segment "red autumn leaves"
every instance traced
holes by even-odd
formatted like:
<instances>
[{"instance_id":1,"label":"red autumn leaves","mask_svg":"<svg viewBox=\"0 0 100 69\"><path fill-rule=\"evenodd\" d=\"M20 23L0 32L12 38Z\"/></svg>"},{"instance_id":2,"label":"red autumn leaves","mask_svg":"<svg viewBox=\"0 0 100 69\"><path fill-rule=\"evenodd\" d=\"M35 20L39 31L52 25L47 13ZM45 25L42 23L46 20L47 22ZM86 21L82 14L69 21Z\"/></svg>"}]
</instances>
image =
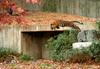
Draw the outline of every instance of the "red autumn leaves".
<instances>
[{"instance_id":1,"label":"red autumn leaves","mask_svg":"<svg viewBox=\"0 0 100 69\"><path fill-rule=\"evenodd\" d=\"M11 16L4 14L0 14L0 25L11 24L13 20Z\"/></svg>"},{"instance_id":2,"label":"red autumn leaves","mask_svg":"<svg viewBox=\"0 0 100 69\"><path fill-rule=\"evenodd\" d=\"M25 25L29 25L27 24L32 22L25 16L21 15L17 16L13 16L6 14L0 14L0 25L16 25L17 24L27 26Z\"/></svg>"}]
</instances>

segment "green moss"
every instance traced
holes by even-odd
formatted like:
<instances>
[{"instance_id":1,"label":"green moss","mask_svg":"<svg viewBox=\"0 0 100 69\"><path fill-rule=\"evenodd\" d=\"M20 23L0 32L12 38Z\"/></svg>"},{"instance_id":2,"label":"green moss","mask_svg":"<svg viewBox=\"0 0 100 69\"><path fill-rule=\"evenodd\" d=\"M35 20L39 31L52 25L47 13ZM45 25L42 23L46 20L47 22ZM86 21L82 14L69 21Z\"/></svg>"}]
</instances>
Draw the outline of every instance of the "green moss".
<instances>
[{"instance_id":1,"label":"green moss","mask_svg":"<svg viewBox=\"0 0 100 69\"><path fill-rule=\"evenodd\" d=\"M19 58L23 61L27 61L32 60L30 56L26 54L22 54L22 56L21 54Z\"/></svg>"}]
</instances>

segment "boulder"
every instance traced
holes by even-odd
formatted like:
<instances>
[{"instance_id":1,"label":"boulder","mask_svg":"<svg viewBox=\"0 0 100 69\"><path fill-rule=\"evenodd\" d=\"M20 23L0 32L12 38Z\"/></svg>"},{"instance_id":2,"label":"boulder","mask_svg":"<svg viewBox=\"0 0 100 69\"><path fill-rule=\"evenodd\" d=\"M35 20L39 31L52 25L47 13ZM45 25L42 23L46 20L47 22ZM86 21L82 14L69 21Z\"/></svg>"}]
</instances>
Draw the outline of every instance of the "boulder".
<instances>
[{"instance_id":1,"label":"boulder","mask_svg":"<svg viewBox=\"0 0 100 69\"><path fill-rule=\"evenodd\" d=\"M79 43L80 42L91 42L97 40L98 40L98 31L94 30L86 30L79 32L77 38Z\"/></svg>"},{"instance_id":2,"label":"boulder","mask_svg":"<svg viewBox=\"0 0 100 69\"><path fill-rule=\"evenodd\" d=\"M88 47L93 43L91 42L77 42L72 44L73 49L77 48L80 49L84 47Z\"/></svg>"}]
</instances>

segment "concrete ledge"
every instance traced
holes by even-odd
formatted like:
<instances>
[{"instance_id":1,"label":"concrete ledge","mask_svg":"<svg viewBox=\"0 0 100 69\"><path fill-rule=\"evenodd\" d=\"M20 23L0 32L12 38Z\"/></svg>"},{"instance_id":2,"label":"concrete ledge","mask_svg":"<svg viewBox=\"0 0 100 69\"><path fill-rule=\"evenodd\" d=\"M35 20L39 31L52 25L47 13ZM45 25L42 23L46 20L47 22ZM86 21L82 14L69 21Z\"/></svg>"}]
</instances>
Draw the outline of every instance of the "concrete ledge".
<instances>
[{"instance_id":1,"label":"concrete ledge","mask_svg":"<svg viewBox=\"0 0 100 69\"><path fill-rule=\"evenodd\" d=\"M75 42L77 43L73 43L72 47L75 49L76 48L80 49L84 47L88 47L93 43L91 42Z\"/></svg>"}]
</instances>

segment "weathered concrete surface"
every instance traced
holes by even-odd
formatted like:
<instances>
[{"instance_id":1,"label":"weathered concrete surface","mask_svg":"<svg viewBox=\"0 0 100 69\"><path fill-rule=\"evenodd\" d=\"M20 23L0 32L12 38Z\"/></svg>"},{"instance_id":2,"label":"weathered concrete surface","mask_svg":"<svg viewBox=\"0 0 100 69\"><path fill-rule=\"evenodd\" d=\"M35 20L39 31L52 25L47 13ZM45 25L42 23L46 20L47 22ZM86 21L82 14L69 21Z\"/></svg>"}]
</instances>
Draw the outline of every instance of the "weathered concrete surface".
<instances>
[{"instance_id":1,"label":"weathered concrete surface","mask_svg":"<svg viewBox=\"0 0 100 69\"><path fill-rule=\"evenodd\" d=\"M100 39L96 36L98 36L98 31L94 30L84 30L80 32L79 31L77 38L79 43L80 42L86 42L91 41L89 42L94 41Z\"/></svg>"},{"instance_id":2,"label":"weathered concrete surface","mask_svg":"<svg viewBox=\"0 0 100 69\"><path fill-rule=\"evenodd\" d=\"M15 25L17 26L13 25L8 25L10 26L0 26L0 47L4 47L13 48L13 50L15 50L19 52L20 54L21 52L21 39L22 41L21 36L21 32L27 31L31 32L31 31L35 32L33 31L46 31L50 30L50 27L48 25L44 26L46 25L41 25L27 26L19 26Z\"/></svg>"},{"instance_id":3,"label":"weathered concrete surface","mask_svg":"<svg viewBox=\"0 0 100 69\"><path fill-rule=\"evenodd\" d=\"M43 10L47 11L60 12L66 13L69 14L73 14L85 16L92 17L100 17L100 0L43 0L41 4L34 4L26 3L25 0L15 0L13 1L17 2L18 5L21 6L26 9L31 10L39 10L43 11Z\"/></svg>"},{"instance_id":4,"label":"weathered concrete surface","mask_svg":"<svg viewBox=\"0 0 100 69\"><path fill-rule=\"evenodd\" d=\"M91 42L77 42L72 44L73 49L77 48L80 49L84 47L88 47L93 43Z\"/></svg>"},{"instance_id":5,"label":"weathered concrete surface","mask_svg":"<svg viewBox=\"0 0 100 69\"><path fill-rule=\"evenodd\" d=\"M22 45L21 49L22 47L21 51L22 49L22 53L29 54L27 55L34 56L34 58L33 56L34 60L44 58L46 59L49 58L47 49L44 47L45 44L49 38L54 36L60 33L63 33L60 31L53 31L55 32L51 31L46 32L48 31L45 32L45 31L41 32L22 32L22 40L21 45L22 43L21 47Z\"/></svg>"}]
</instances>

